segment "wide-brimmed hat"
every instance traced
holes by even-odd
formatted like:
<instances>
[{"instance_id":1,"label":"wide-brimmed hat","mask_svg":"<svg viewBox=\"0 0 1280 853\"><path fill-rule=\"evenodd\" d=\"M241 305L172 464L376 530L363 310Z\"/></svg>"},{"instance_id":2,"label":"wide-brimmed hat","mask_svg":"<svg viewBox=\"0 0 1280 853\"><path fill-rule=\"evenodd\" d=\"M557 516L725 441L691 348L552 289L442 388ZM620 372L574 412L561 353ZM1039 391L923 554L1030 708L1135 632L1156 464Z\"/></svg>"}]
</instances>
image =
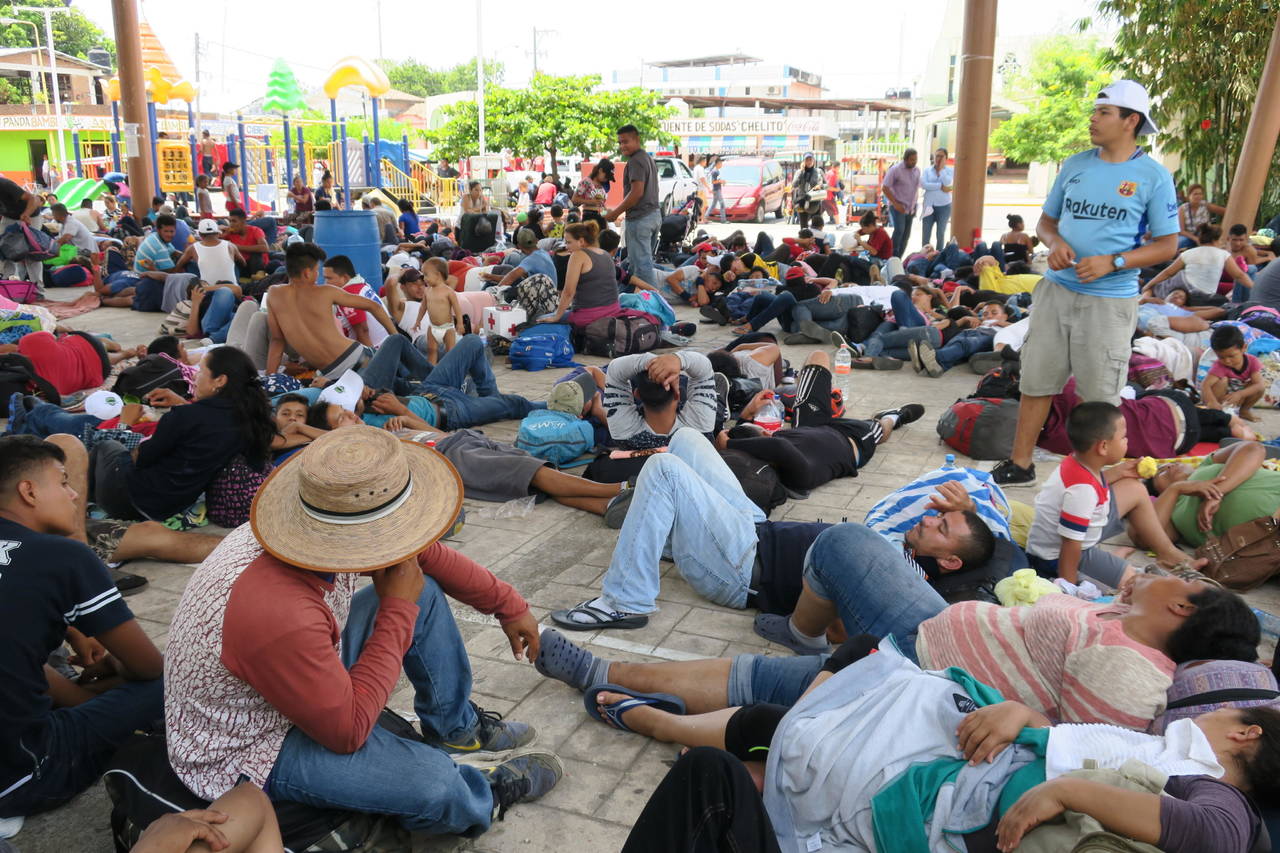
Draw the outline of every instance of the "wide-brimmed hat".
<instances>
[{"instance_id":1,"label":"wide-brimmed hat","mask_svg":"<svg viewBox=\"0 0 1280 853\"><path fill-rule=\"evenodd\" d=\"M422 551L451 529L461 509L463 490L460 476L446 458L432 448L406 441L374 427L352 425L329 432L274 470L258 491L251 506L250 522L256 538L266 551L285 563L309 570L327 572L362 572L398 564Z\"/></svg>"}]
</instances>

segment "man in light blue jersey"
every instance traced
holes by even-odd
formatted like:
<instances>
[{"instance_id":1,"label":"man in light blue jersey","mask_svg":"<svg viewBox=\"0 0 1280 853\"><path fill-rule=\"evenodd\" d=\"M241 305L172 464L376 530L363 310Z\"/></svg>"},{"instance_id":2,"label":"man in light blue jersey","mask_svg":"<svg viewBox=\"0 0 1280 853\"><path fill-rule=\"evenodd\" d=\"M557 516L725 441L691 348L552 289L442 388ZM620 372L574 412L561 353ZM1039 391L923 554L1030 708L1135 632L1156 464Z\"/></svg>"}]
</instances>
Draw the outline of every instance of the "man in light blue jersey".
<instances>
[{"instance_id":1,"label":"man in light blue jersey","mask_svg":"<svg viewBox=\"0 0 1280 853\"><path fill-rule=\"evenodd\" d=\"M1099 92L1090 121L1090 138L1096 147L1066 160L1045 202L1036 232L1049 251L1048 271L1034 289L1030 330L1022 351L1021 401L1012 457L999 463L991 473L999 484L1031 483L1036 479L1032 453L1051 406L1051 400L1074 375L1082 400L1118 403L1126 379L1139 292L1138 269L1173 259L1177 249L1178 222L1176 194L1170 173L1137 145L1137 137L1158 131L1149 116L1149 97L1144 87L1134 81L1120 80Z\"/></svg>"}]
</instances>

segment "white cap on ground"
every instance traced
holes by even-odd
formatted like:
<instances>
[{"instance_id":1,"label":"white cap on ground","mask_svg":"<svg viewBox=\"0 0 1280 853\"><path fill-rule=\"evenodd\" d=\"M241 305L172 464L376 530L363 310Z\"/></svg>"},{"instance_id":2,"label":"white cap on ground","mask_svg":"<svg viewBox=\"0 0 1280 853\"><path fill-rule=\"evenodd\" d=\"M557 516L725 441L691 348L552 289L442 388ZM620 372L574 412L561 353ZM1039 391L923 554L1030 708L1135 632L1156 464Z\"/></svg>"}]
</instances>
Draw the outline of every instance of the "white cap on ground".
<instances>
[{"instance_id":1,"label":"white cap on ground","mask_svg":"<svg viewBox=\"0 0 1280 853\"><path fill-rule=\"evenodd\" d=\"M124 404L122 398L114 392L103 389L94 392L84 399L85 412L94 417L104 420L116 417L121 413Z\"/></svg>"}]
</instances>

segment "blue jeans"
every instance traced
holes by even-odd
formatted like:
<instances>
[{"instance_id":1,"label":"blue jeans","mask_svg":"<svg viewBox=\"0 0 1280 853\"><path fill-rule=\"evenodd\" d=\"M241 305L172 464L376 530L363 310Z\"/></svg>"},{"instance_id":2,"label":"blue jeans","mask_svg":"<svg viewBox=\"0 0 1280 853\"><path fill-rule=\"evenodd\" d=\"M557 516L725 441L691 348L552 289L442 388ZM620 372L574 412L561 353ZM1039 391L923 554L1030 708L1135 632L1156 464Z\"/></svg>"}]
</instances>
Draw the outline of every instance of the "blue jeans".
<instances>
[{"instance_id":1,"label":"blue jeans","mask_svg":"<svg viewBox=\"0 0 1280 853\"><path fill-rule=\"evenodd\" d=\"M67 434L80 439L85 428L96 428L101 420L89 414L73 414L65 412L57 405L40 401L28 413L21 405L13 412L6 429L7 434L33 435L42 438L61 433Z\"/></svg>"},{"instance_id":2,"label":"blue jeans","mask_svg":"<svg viewBox=\"0 0 1280 853\"><path fill-rule=\"evenodd\" d=\"M359 372L367 387L381 389L390 389L399 394L409 394L416 385L433 373L433 367L424 354L402 335L387 337L371 359ZM476 340L483 349L483 344L475 335Z\"/></svg>"},{"instance_id":3,"label":"blue jeans","mask_svg":"<svg viewBox=\"0 0 1280 853\"><path fill-rule=\"evenodd\" d=\"M656 210L648 214L639 216L630 214L626 217L624 228L629 268L632 275L650 284L657 285L658 281L654 266L654 253L657 249L662 215Z\"/></svg>"},{"instance_id":4,"label":"blue jeans","mask_svg":"<svg viewBox=\"0 0 1280 853\"><path fill-rule=\"evenodd\" d=\"M759 330L776 318L784 330L789 331L794 329L792 311L798 304L796 297L792 292L785 290L777 294L762 293L754 297L747 313L747 318L753 330Z\"/></svg>"},{"instance_id":5,"label":"blue jeans","mask_svg":"<svg viewBox=\"0 0 1280 853\"><path fill-rule=\"evenodd\" d=\"M922 217L922 239L925 244L930 243L931 234L936 227L936 242L931 243L936 249L946 246L946 230L951 216L952 206L948 205L933 208L932 212Z\"/></svg>"},{"instance_id":6,"label":"blue jeans","mask_svg":"<svg viewBox=\"0 0 1280 853\"><path fill-rule=\"evenodd\" d=\"M890 306L895 316L896 323L899 327L906 328L926 325L926 321L923 315L915 307L907 293L899 289L891 294Z\"/></svg>"},{"instance_id":7,"label":"blue jeans","mask_svg":"<svg viewBox=\"0 0 1280 853\"><path fill-rule=\"evenodd\" d=\"M447 429L459 429L506 419L520 419L533 410L545 408L546 403L530 401L520 395L502 394L499 390L494 375L486 359L484 341L475 335L467 335L459 339L454 348L446 353L429 373L428 377L415 389L414 393L435 395L439 406L444 410ZM467 394L461 389L469 376L473 380L478 397Z\"/></svg>"},{"instance_id":8,"label":"blue jeans","mask_svg":"<svg viewBox=\"0 0 1280 853\"><path fill-rule=\"evenodd\" d=\"M707 218L709 219L714 211L719 207L720 213L720 220L722 223L727 221L726 219L727 207L721 190L713 190L713 200L707 212Z\"/></svg>"},{"instance_id":9,"label":"blue jeans","mask_svg":"<svg viewBox=\"0 0 1280 853\"><path fill-rule=\"evenodd\" d=\"M0 817L31 815L57 807L97 782L114 752L140 728L146 728L163 717L163 681L157 680L127 682L79 705L56 709L49 713L45 730L35 742L21 744L24 751L30 753L32 778L0 800ZM17 738L18 733L6 733L6 737Z\"/></svg>"},{"instance_id":10,"label":"blue jeans","mask_svg":"<svg viewBox=\"0 0 1280 853\"><path fill-rule=\"evenodd\" d=\"M968 360L970 356L979 353L993 351L994 335L988 332L976 329L967 329L957 333L946 345L936 349L936 355L940 365L945 369L949 369L954 366Z\"/></svg>"},{"instance_id":11,"label":"blue jeans","mask_svg":"<svg viewBox=\"0 0 1280 853\"><path fill-rule=\"evenodd\" d=\"M748 499L738 481L711 443L694 429L682 428L671 439L668 452L651 456L640 471L634 496L603 582L603 595L612 609L632 613L654 612L660 587L659 560L668 552L682 575L699 594L722 606L743 608L746 604L758 540L755 525L766 520L764 513Z\"/></svg>"},{"instance_id":12,"label":"blue jeans","mask_svg":"<svg viewBox=\"0 0 1280 853\"><path fill-rule=\"evenodd\" d=\"M869 357L885 356L907 361L909 357L908 343L913 340L926 341L936 347L941 346L941 333L936 327L926 326L896 327L893 323L884 322L863 343L865 355Z\"/></svg>"},{"instance_id":13,"label":"blue jeans","mask_svg":"<svg viewBox=\"0 0 1280 853\"><path fill-rule=\"evenodd\" d=\"M910 236L911 227L915 216L914 211L903 213L890 205L889 211L893 230L892 236L893 256L902 257L908 240Z\"/></svg>"},{"instance_id":14,"label":"blue jeans","mask_svg":"<svg viewBox=\"0 0 1280 853\"><path fill-rule=\"evenodd\" d=\"M204 298L210 302L201 321L201 328L205 335L215 343L225 343L228 331L237 306L237 301L233 291L226 288L218 288Z\"/></svg>"},{"instance_id":15,"label":"blue jeans","mask_svg":"<svg viewBox=\"0 0 1280 853\"><path fill-rule=\"evenodd\" d=\"M826 329L833 331L846 332L848 324L847 319L848 312L862 303L861 297L854 294L834 294L828 302L824 303L815 298L799 302L791 311L791 324L798 330L805 321L811 321Z\"/></svg>"},{"instance_id":16,"label":"blue jeans","mask_svg":"<svg viewBox=\"0 0 1280 853\"><path fill-rule=\"evenodd\" d=\"M456 764L445 752L424 743L398 737L376 725L363 745L350 755L332 752L295 727L289 731L264 788L271 800L290 800L315 806L397 816L405 829L440 834L480 833L489 827L493 801L486 775L476 768ZM478 721L470 702L471 672L465 648L446 599L435 579L425 577L411 646L403 659L404 672L415 689L414 707L425 731L447 741L464 740L474 732ZM381 602L371 585L354 596L341 644L343 665L349 669L356 663L374 627Z\"/></svg>"},{"instance_id":17,"label":"blue jeans","mask_svg":"<svg viewBox=\"0 0 1280 853\"><path fill-rule=\"evenodd\" d=\"M805 583L814 594L834 604L849 636L863 633L881 637L892 635L905 655L914 661L918 625L944 610L946 602L906 559L901 548L861 523L842 523L823 531L814 541L805 559Z\"/></svg>"}]
</instances>

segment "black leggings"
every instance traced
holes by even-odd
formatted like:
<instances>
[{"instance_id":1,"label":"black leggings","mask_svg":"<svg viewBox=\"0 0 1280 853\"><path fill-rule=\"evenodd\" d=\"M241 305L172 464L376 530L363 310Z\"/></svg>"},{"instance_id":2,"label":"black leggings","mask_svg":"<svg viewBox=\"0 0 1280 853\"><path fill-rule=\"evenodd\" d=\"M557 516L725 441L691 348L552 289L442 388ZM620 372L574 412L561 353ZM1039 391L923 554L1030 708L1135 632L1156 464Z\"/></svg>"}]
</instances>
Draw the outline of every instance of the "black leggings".
<instances>
[{"instance_id":1,"label":"black leggings","mask_svg":"<svg viewBox=\"0 0 1280 853\"><path fill-rule=\"evenodd\" d=\"M621 853L727 853L780 853L778 842L762 799L750 774L741 762L726 752L708 747L698 747L690 750L678 760L652 795L636 822Z\"/></svg>"},{"instance_id":2,"label":"black leggings","mask_svg":"<svg viewBox=\"0 0 1280 853\"><path fill-rule=\"evenodd\" d=\"M847 285L869 285L871 281L870 272L870 264L862 259L836 252L832 252L824 257L824 261L816 270L818 277L836 278L837 272L843 271L843 283Z\"/></svg>"}]
</instances>

